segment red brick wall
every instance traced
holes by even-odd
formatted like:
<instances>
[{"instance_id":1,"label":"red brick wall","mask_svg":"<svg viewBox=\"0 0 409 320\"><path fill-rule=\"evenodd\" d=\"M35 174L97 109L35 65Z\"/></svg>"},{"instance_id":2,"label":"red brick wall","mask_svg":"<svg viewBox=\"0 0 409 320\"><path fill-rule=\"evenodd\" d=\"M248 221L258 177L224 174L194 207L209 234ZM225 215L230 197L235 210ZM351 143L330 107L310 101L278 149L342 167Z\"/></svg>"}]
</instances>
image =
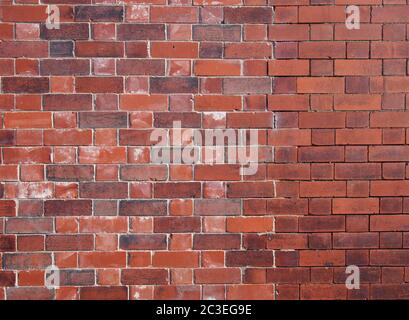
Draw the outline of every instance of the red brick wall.
<instances>
[{"instance_id":1,"label":"red brick wall","mask_svg":"<svg viewBox=\"0 0 409 320\"><path fill-rule=\"evenodd\" d=\"M409 115L405 110L409 88L407 27L409 8L405 0L266 0L160 0L133 1L45 0L40 5L37 0L2 1L0 9L1 145L0 182L0 298L86 299L91 298L142 299L312 299L346 299L409 298L409 172L405 164L409 159L408 139ZM154 128L171 128L173 120L180 120L184 128L257 128L260 146L258 173L240 177L239 165L152 164L149 135ZM358 4L361 16L360 30L347 30L345 6ZM358 265L362 282L359 290L347 290L345 283L347 265ZM61 29L46 28L46 4L58 4L61 18ZM44 269L53 264L60 268L60 289L49 289L45 285Z\"/></svg>"}]
</instances>

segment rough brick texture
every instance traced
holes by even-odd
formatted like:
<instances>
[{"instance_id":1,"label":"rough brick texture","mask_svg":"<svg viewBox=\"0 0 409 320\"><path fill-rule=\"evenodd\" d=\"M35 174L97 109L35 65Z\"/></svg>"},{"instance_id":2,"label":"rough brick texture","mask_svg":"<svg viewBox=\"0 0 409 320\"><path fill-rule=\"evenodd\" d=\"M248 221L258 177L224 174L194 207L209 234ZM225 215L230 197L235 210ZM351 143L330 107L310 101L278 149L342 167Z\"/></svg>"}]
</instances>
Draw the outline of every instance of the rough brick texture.
<instances>
[{"instance_id":1,"label":"rough brick texture","mask_svg":"<svg viewBox=\"0 0 409 320\"><path fill-rule=\"evenodd\" d=\"M409 4L404 0L236 0L216 1L194 0L99 1L83 0L1 0L0 11L0 299L409 299L409 151L408 74ZM259 129L259 166L255 175L242 176L238 165L160 164L151 162L152 141L148 140L154 128L171 129L173 121L180 121L182 129L248 128ZM358 265L362 273L360 290L347 290L345 283L345 266ZM362 28L349 31L345 25L345 6L359 4ZM61 269L61 286L57 290L45 287L44 272L53 263ZM59 29L46 28L46 4L58 4L62 23Z\"/></svg>"}]
</instances>

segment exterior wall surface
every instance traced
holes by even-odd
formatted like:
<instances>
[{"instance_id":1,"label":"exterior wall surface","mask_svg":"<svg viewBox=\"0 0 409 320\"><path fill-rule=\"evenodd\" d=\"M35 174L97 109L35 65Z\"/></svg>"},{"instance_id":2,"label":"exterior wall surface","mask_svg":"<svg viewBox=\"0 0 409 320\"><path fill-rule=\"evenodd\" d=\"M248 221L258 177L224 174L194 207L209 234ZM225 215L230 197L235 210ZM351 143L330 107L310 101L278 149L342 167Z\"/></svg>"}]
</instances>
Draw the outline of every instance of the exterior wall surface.
<instances>
[{"instance_id":1,"label":"exterior wall surface","mask_svg":"<svg viewBox=\"0 0 409 320\"><path fill-rule=\"evenodd\" d=\"M0 11L0 299L390 299L409 299L409 115L408 108L409 4L404 0L1 0ZM201 161L160 163L154 157L153 133L165 132L169 140L181 133L224 132L249 134L256 131L257 143L250 143L256 150L256 172L244 175L240 163L206 163L203 159L206 147L197 147ZM347 266L360 273L359 289L347 288Z\"/></svg>"}]
</instances>

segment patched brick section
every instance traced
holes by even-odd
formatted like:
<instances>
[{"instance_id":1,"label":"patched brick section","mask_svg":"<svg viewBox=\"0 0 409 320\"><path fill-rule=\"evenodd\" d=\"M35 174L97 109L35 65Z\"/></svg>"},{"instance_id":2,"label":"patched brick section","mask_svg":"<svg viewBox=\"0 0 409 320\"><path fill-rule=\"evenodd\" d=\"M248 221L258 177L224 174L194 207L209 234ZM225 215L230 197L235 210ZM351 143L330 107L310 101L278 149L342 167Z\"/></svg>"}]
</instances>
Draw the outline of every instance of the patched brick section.
<instances>
[{"instance_id":1,"label":"patched brick section","mask_svg":"<svg viewBox=\"0 0 409 320\"><path fill-rule=\"evenodd\" d=\"M289 299L408 299L409 275L409 162L407 96L409 91L407 30L409 7L404 1L360 0L361 29L350 30L345 27L345 1L272 0L268 3L243 3L239 1L175 3L118 4L71 0L59 5L62 21L59 29L46 28L45 4L3 3L0 30L0 263L0 299ZM172 125L179 123L184 134L194 130L204 134L212 129L257 129L258 139L258 170L243 176L238 163L155 163L151 133L163 128L168 139L178 136ZM347 265L358 265L361 271L361 289L349 291L345 285ZM44 287L44 270L53 263L61 269L59 290ZM207 151L200 147L200 157Z\"/></svg>"}]
</instances>

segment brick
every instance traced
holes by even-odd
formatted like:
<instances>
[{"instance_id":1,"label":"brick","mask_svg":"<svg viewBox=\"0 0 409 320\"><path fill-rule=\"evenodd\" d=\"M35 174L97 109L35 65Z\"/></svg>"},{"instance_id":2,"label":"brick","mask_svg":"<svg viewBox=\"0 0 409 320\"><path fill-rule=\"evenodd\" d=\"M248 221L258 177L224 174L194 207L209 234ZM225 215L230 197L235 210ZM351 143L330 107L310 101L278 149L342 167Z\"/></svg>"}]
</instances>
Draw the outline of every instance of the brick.
<instances>
[{"instance_id":1,"label":"brick","mask_svg":"<svg viewBox=\"0 0 409 320\"><path fill-rule=\"evenodd\" d=\"M241 66L239 61L233 61L211 60L199 60L195 62L194 68L195 74L199 76L232 76L236 75L236 76L240 75L241 71Z\"/></svg>"},{"instance_id":2,"label":"brick","mask_svg":"<svg viewBox=\"0 0 409 320\"><path fill-rule=\"evenodd\" d=\"M120 202L119 211L119 215L127 215L131 216L138 215L144 216L155 215L165 215L167 206L166 201L158 200L132 200L128 201L124 200Z\"/></svg>"},{"instance_id":3,"label":"brick","mask_svg":"<svg viewBox=\"0 0 409 320\"><path fill-rule=\"evenodd\" d=\"M45 93L49 91L49 79L42 77L31 78L21 77L16 77L10 78L5 76L2 81L2 88L3 92L8 93Z\"/></svg>"},{"instance_id":4,"label":"brick","mask_svg":"<svg viewBox=\"0 0 409 320\"><path fill-rule=\"evenodd\" d=\"M380 110L382 102L381 101L381 96L377 95L353 94L348 94L344 95L340 94L335 96L334 103L334 109L337 110Z\"/></svg>"},{"instance_id":5,"label":"brick","mask_svg":"<svg viewBox=\"0 0 409 320\"><path fill-rule=\"evenodd\" d=\"M273 227L273 222L271 218L245 218L238 217L234 218L227 218L226 230L229 232L268 232L272 231Z\"/></svg>"},{"instance_id":6,"label":"brick","mask_svg":"<svg viewBox=\"0 0 409 320\"><path fill-rule=\"evenodd\" d=\"M269 145L280 146L296 146L311 145L311 130L279 129L275 129L268 132L268 141Z\"/></svg>"},{"instance_id":7,"label":"brick","mask_svg":"<svg viewBox=\"0 0 409 320\"><path fill-rule=\"evenodd\" d=\"M344 82L342 78L335 77L331 78L320 77L322 78L297 78L297 91L300 93L340 93L344 92Z\"/></svg>"},{"instance_id":8,"label":"brick","mask_svg":"<svg viewBox=\"0 0 409 320\"><path fill-rule=\"evenodd\" d=\"M272 23L273 15L273 10L269 7L256 7L252 8L242 7L225 7L224 10L224 18L226 23L236 24L239 23Z\"/></svg>"},{"instance_id":9,"label":"brick","mask_svg":"<svg viewBox=\"0 0 409 320\"><path fill-rule=\"evenodd\" d=\"M89 36L89 25L85 23L64 23L60 25L60 29L51 29L47 28L45 24L41 24L40 35L40 39L55 40L87 40Z\"/></svg>"},{"instance_id":10,"label":"brick","mask_svg":"<svg viewBox=\"0 0 409 320\"><path fill-rule=\"evenodd\" d=\"M258 94L258 93L262 94L266 94L271 93L272 88L271 85L271 80L268 78L246 78L242 77L240 78L224 78L223 81L224 93L229 94L240 94L245 93Z\"/></svg>"},{"instance_id":11,"label":"brick","mask_svg":"<svg viewBox=\"0 0 409 320\"><path fill-rule=\"evenodd\" d=\"M309 112L307 113L300 113L299 118L299 127L302 128L344 128L346 124L346 114L341 112L333 113L319 112L321 113L313 113Z\"/></svg>"},{"instance_id":12,"label":"brick","mask_svg":"<svg viewBox=\"0 0 409 320\"><path fill-rule=\"evenodd\" d=\"M270 45L266 43L230 43L225 45L224 53L226 58L244 59L246 58L250 59L251 58L262 59L271 58L272 54L272 49Z\"/></svg>"},{"instance_id":13,"label":"brick","mask_svg":"<svg viewBox=\"0 0 409 320\"><path fill-rule=\"evenodd\" d=\"M55 111L59 111L63 110L66 111L70 110L74 111L85 110L92 110L92 95L86 94L69 94L65 95L61 94L52 94L50 95L45 95L43 98L43 106L44 110Z\"/></svg>"},{"instance_id":14,"label":"brick","mask_svg":"<svg viewBox=\"0 0 409 320\"><path fill-rule=\"evenodd\" d=\"M344 42L336 42L322 41L320 42L304 42L300 43L299 48L299 57L302 58L341 58L339 59L345 58L345 50L346 46Z\"/></svg>"},{"instance_id":15,"label":"brick","mask_svg":"<svg viewBox=\"0 0 409 320\"><path fill-rule=\"evenodd\" d=\"M274 61L269 61L268 66L268 72L270 76L297 76L308 75L310 71L309 70L309 60L276 60Z\"/></svg>"},{"instance_id":16,"label":"brick","mask_svg":"<svg viewBox=\"0 0 409 320\"><path fill-rule=\"evenodd\" d=\"M395 6L391 7L381 7L375 8L373 12L372 21L376 23L381 23L386 22L390 23L397 22L408 22L408 18L407 18L409 11L407 7L405 6Z\"/></svg>"},{"instance_id":17,"label":"brick","mask_svg":"<svg viewBox=\"0 0 409 320\"><path fill-rule=\"evenodd\" d=\"M127 114L124 112L121 113L117 112L100 112L96 113L92 112L80 112L79 115L79 127L84 128L120 128L127 127Z\"/></svg>"},{"instance_id":18,"label":"brick","mask_svg":"<svg viewBox=\"0 0 409 320\"><path fill-rule=\"evenodd\" d=\"M123 286L116 286L106 287L100 286L102 287L80 287L80 299L83 300L123 300L127 299L128 295L128 291L127 287Z\"/></svg>"},{"instance_id":19,"label":"brick","mask_svg":"<svg viewBox=\"0 0 409 320\"><path fill-rule=\"evenodd\" d=\"M240 269L236 268L213 268L211 269L196 269L194 273L195 282L201 284L211 283L215 284L234 283L240 283Z\"/></svg>"},{"instance_id":20,"label":"brick","mask_svg":"<svg viewBox=\"0 0 409 320\"><path fill-rule=\"evenodd\" d=\"M308 95L268 95L268 109L274 111L304 111L308 110L309 104L309 100Z\"/></svg>"},{"instance_id":21,"label":"brick","mask_svg":"<svg viewBox=\"0 0 409 320\"><path fill-rule=\"evenodd\" d=\"M52 125L51 113L43 112L32 112L28 113L22 112L16 113L4 113L4 123L6 128L50 128Z\"/></svg>"},{"instance_id":22,"label":"brick","mask_svg":"<svg viewBox=\"0 0 409 320\"><path fill-rule=\"evenodd\" d=\"M299 230L302 232L335 232L344 231L345 227L345 222L344 217L340 216L328 216L326 217L301 217L299 221Z\"/></svg>"},{"instance_id":23,"label":"brick","mask_svg":"<svg viewBox=\"0 0 409 320\"><path fill-rule=\"evenodd\" d=\"M267 269L267 282L272 283L307 283L310 279L310 275L307 268L277 268L273 269Z\"/></svg>"},{"instance_id":24,"label":"brick","mask_svg":"<svg viewBox=\"0 0 409 320\"><path fill-rule=\"evenodd\" d=\"M213 234L206 234L200 235L198 234L194 236L193 247L194 249L203 250L217 250L223 249L221 250L234 249L239 249L240 245L240 235L236 234L219 234L221 235L216 234L212 235Z\"/></svg>"},{"instance_id":25,"label":"brick","mask_svg":"<svg viewBox=\"0 0 409 320\"><path fill-rule=\"evenodd\" d=\"M300 195L304 197L309 197L344 196L346 195L346 184L341 181L320 182L317 181L313 182L300 182Z\"/></svg>"},{"instance_id":26,"label":"brick","mask_svg":"<svg viewBox=\"0 0 409 320\"><path fill-rule=\"evenodd\" d=\"M338 198L333 200L333 210L332 208L334 214L366 214L379 213L379 203L378 199L374 198Z\"/></svg>"},{"instance_id":27,"label":"brick","mask_svg":"<svg viewBox=\"0 0 409 320\"><path fill-rule=\"evenodd\" d=\"M150 18L152 22L180 23L193 23L198 22L198 12L197 8L191 7L163 7L157 6L159 7L152 7L150 11Z\"/></svg>"},{"instance_id":28,"label":"brick","mask_svg":"<svg viewBox=\"0 0 409 320\"><path fill-rule=\"evenodd\" d=\"M46 174L48 179L52 181L91 181L94 175L94 170L93 166L89 165L80 166L78 165L55 165L51 166L47 166L47 170Z\"/></svg>"},{"instance_id":29,"label":"brick","mask_svg":"<svg viewBox=\"0 0 409 320\"><path fill-rule=\"evenodd\" d=\"M53 230L53 223L52 219L48 218L9 218L6 223L6 233L13 233L18 234L22 233L29 234L51 233Z\"/></svg>"},{"instance_id":30,"label":"brick","mask_svg":"<svg viewBox=\"0 0 409 320\"><path fill-rule=\"evenodd\" d=\"M356 144L360 145L365 144L381 144L382 137L381 135L381 131L376 129L341 129L336 131L336 140L337 144Z\"/></svg>"},{"instance_id":31,"label":"brick","mask_svg":"<svg viewBox=\"0 0 409 320\"><path fill-rule=\"evenodd\" d=\"M117 68L117 73L120 75L157 75L157 76L165 74L165 64L163 60L157 59L153 60L141 59L119 59L116 64Z\"/></svg>"},{"instance_id":32,"label":"brick","mask_svg":"<svg viewBox=\"0 0 409 320\"><path fill-rule=\"evenodd\" d=\"M162 250L167 248L167 240L166 235L155 234L153 235L124 235L120 236L119 245L120 248L126 250Z\"/></svg>"},{"instance_id":33,"label":"brick","mask_svg":"<svg viewBox=\"0 0 409 320\"><path fill-rule=\"evenodd\" d=\"M154 187L154 191L155 197L160 198L190 198L194 197L195 198L200 196L201 191L201 187L200 183L194 182L188 183L190 182L182 182L178 183L156 183Z\"/></svg>"},{"instance_id":34,"label":"brick","mask_svg":"<svg viewBox=\"0 0 409 320\"><path fill-rule=\"evenodd\" d=\"M366 180L381 179L381 168L379 164L374 164L370 163L366 164L342 164L340 163L335 165L335 179L348 180L358 179L362 180Z\"/></svg>"},{"instance_id":35,"label":"brick","mask_svg":"<svg viewBox=\"0 0 409 320\"><path fill-rule=\"evenodd\" d=\"M379 266L379 265L386 266L403 266L408 265L409 261L409 252L406 250L373 250L372 252L371 250L370 261L370 265Z\"/></svg>"},{"instance_id":36,"label":"brick","mask_svg":"<svg viewBox=\"0 0 409 320\"><path fill-rule=\"evenodd\" d=\"M195 95L195 111L226 111L241 110L242 106L242 101L241 97L237 96L215 95Z\"/></svg>"},{"instance_id":37,"label":"brick","mask_svg":"<svg viewBox=\"0 0 409 320\"><path fill-rule=\"evenodd\" d=\"M8 253L4 253L3 258L3 266L5 270L28 270L48 267L51 263L51 255L47 253L14 253L16 254Z\"/></svg>"},{"instance_id":38,"label":"brick","mask_svg":"<svg viewBox=\"0 0 409 320\"><path fill-rule=\"evenodd\" d=\"M192 34L193 40L206 41L240 41L241 37L241 30L240 26L234 25L193 25L192 29L194 30Z\"/></svg>"},{"instance_id":39,"label":"brick","mask_svg":"<svg viewBox=\"0 0 409 320\"><path fill-rule=\"evenodd\" d=\"M230 251L226 253L226 267L238 267L251 266L264 267L262 266L268 267L272 265L273 259L272 253L267 251Z\"/></svg>"},{"instance_id":40,"label":"brick","mask_svg":"<svg viewBox=\"0 0 409 320\"><path fill-rule=\"evenodd\" d=\"M115 268L124 267L126 264L126 252L113 252L105 251L103 252L79 252L79 266L82 268Z\"/></svg>"},{"instance_id":41,"label":"brick","mask_svg":"<svg viewBox=\"0 0 409 320\"><path fill-rule=\"evenodd\" d=\"M189 42L151 42L150 51L152 57L157 58L194 58L198 57L198 44Z\"/></svg>"},{"instance_id":42,"label":"brick","mask_svg":"<svg viewBox=\"0 0 409 320\"><path fill-rule=\"evenodd\" d=\"M119 93L123 92L123 83L121 78L117 77L82 77L76 79L76 91L79 93L110 93L114 92Z\"/></svg>"},{"instance_id":43,"label":"brick","mask_svg":"<svg viewBox=\"0 0 409 320\"><path fill-rule=\"evenodd\" d=\"M42 75L53 75L57 76L76 75L88 75L90 71L89 62L85 60L65 59L64 60L60 59L45 59L40 62L40 70Z\"/></svg>"},{"instance_id":44,"label":"brick","mask_svg":"<svg viewBox=\"0 0 409 320\"><path fill-rule=\"evenodd\" d=\"M60 274L60 281L61 285L66 286L89 286L94 284L95 274L93 270L63 270Z\"/></svg>"},{"instance_id":45,"label":"brick","mask_svg":"<svg viewBox=\"0 0 409 320\"><path fill-rule=\"evenodd\" d=\"M198 93L198 82L197 78L193 78L185 77L181 78L171 77L156 77L154 78L150 78L150 83L151 93L157 94L182 93Z\"/></svg>"},{"instance_id":46,"label":"brick","mask_svg":"<svg viewBox=\"0 0 409 320\"><path fill-rule=\"evenodd\" d=\"M68 130L64 130L46 130L44 133L44 144L47 145L90 145L92 142L92 134L91 130L80 130L74 129Z\"/></svg>"},{"instance_id":47,"label":"brick","mask_svg":"<svg viewBox=\"0 0 409 320\"><path fill-rule=\"evenodd\" d=\"M406 215L378 215L380 216L375 216L371 218L370 223L370 227L371 231L408 231L408 216Z\"/></svg>"},{"instance_id":48,"label":"brick","mask_svg":"<svg viewBox=\"0 0 409 320\"><path fill-rule=\"evenodd\" d=\"M252 183L246 182L232 182L227 185L227 196L230 198L236 198L245 197L249 198L270 197L274 197L274 185L270 182L256 182Z\"/></svg>"},{"instance_id":49,"label":"brick","mask_svg":"<svg viewBox=\"0 0 409 320\"><path fill-rule=\"evenodd\" d=\"M75 21L80 21L101 22L121 22L123 18L123 6L76 6L75 8L74 17Z\"/></svg>"},{"instance_id":50,"label":"brick","mask_svg":"<svg viewBox=\"0 0 409 320\"><path fill-rule=\"evenodd\" d=\"M122 41L137 40L165 40L165 24L119 24L117 30L118 40Z\"/></svg>"},{"instance_id":51,"label":"brick","mask_svg":"<svg viewBox=\"0 0 409 320\"><path fill-rule=\"evenodd\" d=\"M94 249L94 240L92 235L47 235L46 238L46 249L52 251L88 251Z\"/></svg>"},{"instance_id":52,"label":"brick","mask_svg":"<svg viewBox=\"0 0 409 320\"><path fill-rule=\"evenodd\" d=\"M161 268L161 267L184 268L193 268L199 266L199 256L197 252L158 252L153 255L152 262L153 266Z\"/></svg>"},{"instance_id":53,"label":"brick","mask_svg":"<svg viewBox=\"0 0 409 320\"><path fill-rule=\"evenodd\" d=\"M300 41L309 39L309 26L306 24L284 24L282 25L278 24L268 26L268 36L269 40L280 41Z\"/></svg>"},{"instance_id":54,"label":"brick","mask_svg":"<svg viewBox=\"0 0 409 320\"><path fill-rule=\"evenodd\" d=\"M78 57L122 57L124 53L124 49L122 44L118 42L86 41L77 41L75 48L75 55Z\"/></svg>"},{"instance_id":55,"label":"brick","mask_svg":"<svg viewBox=\"0 0 409 320\"><path fill-rule=\"evenodd\" d=\"M26 148L14 148L4 149L3 151L4 163L50 163L50 159L51 151L48 147L28 147Z\"/></svg>"},{"instance_id":56,"label":"brick","mask_svg":"<svg viewBox=\"0 0 409 320\"><path fill-rule=\"evenodd\" d=\"M175 122L180 122L181 128L196 128L200 127L201 121L201 117L199 113L195 113L185 112L181 113L173 112L172 113L166 112L157 112L154 117L154 127L165 128L173 128Z\"/></svg>"},{"instance_id":57,"label":"brick","mask_svg":"<svg viewBox=\"0 0 409 320\"><path fill-rule=\"evenodd\" d=\"M172 232L174 233L197 232L201 230L200 217L158 217L154 219L154 232L163 233L168 233Z\"/></svg>"},{"instance_id":58,"label":"brick","mask_svg":"<svg viewBox=\"0 0 409 320\"><path fill-rule=\"evenodd\" d=\"M299 9L299 22L304 23L314 23L335 22L345 22L345 12L343 6L301 6Z\"/></svg>"},{"instance_id":59,"label":"brick","mask_svg":"<svg viewBox=\"0 0 409 320\"><path fill-rule=\"evenodd\" d=\"M355 248L378 248L379 238L378 234L374 233L338 233L334 234L333 243L334 249Z\"/></svg>"},{"instance_id":60,"label":"brick","mask_svg":"<svg viewBox=\"0 0 409 320\"><path fill-rule=\"evenodd\" d=\"M319 251L311 250L300 251L300 266L343 266L345 263L345 252L342 250L321 250Z\"/></svg>"},{"instance_id":61,"label":"brick","mask_svg":"<svg viewBox=\"0 0 409 320\"><path fill-rule=\"evenodd\" d=\"M106 198L113 198L117 199L126 198L128 194L128 187L127 183L123 183L119 182L120 183L106 182L85 182L80 185L80 193L81 197L88 198L97 198L101 199Z\"/></svg>"},{"instance_id":62,"label":"brick","mask_svg":"<svg viewBox=\"0 0 409 320\"><path fill-rule=\"evenodd\" d=\"M371 182L370 190L370 194L374 196L406 196L408 193L407 189L408 185L408 181L407 181L401 180L403 181L375 181Z\"/></svg>"},{"instance_id":63,"label":"brick","mask_svg":"<svg viewBox=\"0 0 409 320\"><path fill-rule=\"evenodd\" d=\"M73 55L73 48L74 50L73 42L69 41L53 41L51 42L50 43L50 56L55 58L60 57L72 57Z\"/></svg>"},{"instance_id":64,"label":"brick","mask_svg":"<svg viewBox=\"0 0 409 320\"><path fill-rule=\"evenodd\" d=\"M370 60L366 61L358 60L335 60L335 75L339 75L341 76L345 75L362 76L368 75L369 76L373 76L380 75L382 70L381 60Z\"/></svg>"},{"instance_id":65,"label":"brick","mask_svg":"<svg viewBox=\"0 0 409 320\"><path fill-rule=\"evenodd\" d=\"M369 160L372 161L407 161L405 160L409 158L409 148L406 148L406 146L371 146L369 149Z\"/></svg>"},{"instance_id":66,"label":"brick","mask_svg":"<svg viewBox=\"0 0 409 320\"><path fill-rule=\"evenodd\" d=\"M14 288L7 288L6 290L8 299L13 300L50 300L54 298L54 295L53 290L47 288L37 287L16 287Z\"/></svg>"}]
</instances>

